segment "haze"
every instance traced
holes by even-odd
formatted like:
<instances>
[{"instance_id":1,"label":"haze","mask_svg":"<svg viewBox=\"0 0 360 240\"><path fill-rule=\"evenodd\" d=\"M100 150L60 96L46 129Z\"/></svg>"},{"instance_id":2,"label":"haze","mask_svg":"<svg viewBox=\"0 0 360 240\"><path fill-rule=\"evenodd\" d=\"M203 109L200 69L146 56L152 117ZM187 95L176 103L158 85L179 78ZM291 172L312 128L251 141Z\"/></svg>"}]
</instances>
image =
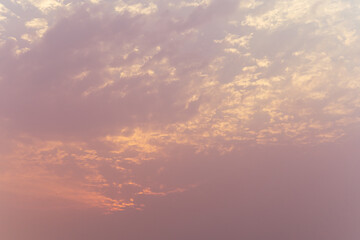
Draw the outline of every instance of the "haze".
<instances>
[{"instance_id":1,"label":"haze","mask_svg":"<svg viewBox=\"0 0 360 240\"><path fill-rule=\"evenodd\" d=\"M360 3L354 0L151 0L1 0L0 5L0 240L220 240L356 240L360 239L360 64Z\"/></svg>"}]
</instances>

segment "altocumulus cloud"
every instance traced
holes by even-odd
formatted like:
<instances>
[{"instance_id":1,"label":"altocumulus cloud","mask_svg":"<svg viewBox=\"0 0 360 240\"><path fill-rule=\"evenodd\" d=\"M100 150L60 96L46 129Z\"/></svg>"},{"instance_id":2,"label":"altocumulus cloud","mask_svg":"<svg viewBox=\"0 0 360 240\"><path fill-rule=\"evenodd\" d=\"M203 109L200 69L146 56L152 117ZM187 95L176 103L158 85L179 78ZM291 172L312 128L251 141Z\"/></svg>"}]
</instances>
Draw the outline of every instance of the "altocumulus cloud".
<instances>
[{"instance_id":1,"label":"altocumulus cloud","mask_svg":"<svg viewBox=\"0 0 360 240\"><path fill-rule=\"evenodd\" d=\"M99 207L107 211L119 211L129 208L144 209L141 199L145 195L164 196L192 191L207 178L198 163L206 165L206 158L213 154L220 158L240 152L248 146L315 146L326 143L333 143L348 135L359 122L360 94L359 17L359 5L354 1L254 1L215 0L179 1L98 1L13 0L0 4L0 163L0 190L4 192L48 199L63 199L75 206ZM175 175L187 171L196 165L198 170L191 170L189 179Z\"/></svg>"}]
</instances>

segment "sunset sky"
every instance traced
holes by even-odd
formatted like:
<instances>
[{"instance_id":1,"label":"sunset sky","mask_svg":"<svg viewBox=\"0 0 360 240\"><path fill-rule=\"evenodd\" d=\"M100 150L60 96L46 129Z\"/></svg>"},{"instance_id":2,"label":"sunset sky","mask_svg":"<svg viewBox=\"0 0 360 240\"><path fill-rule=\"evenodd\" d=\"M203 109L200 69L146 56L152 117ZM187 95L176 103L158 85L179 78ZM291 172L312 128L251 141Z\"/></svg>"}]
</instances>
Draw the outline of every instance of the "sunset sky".
<instances>
[{"instance_id":1,"label":"sunset sky","mask_svg":"<svg viewBox=\"0 0 360 240\"><path fill-rule=\"evenodd\" d=\"M355 0L65 0L0 0L0 240L360 240L360 2Z\"/></svg>"}]
</instances>

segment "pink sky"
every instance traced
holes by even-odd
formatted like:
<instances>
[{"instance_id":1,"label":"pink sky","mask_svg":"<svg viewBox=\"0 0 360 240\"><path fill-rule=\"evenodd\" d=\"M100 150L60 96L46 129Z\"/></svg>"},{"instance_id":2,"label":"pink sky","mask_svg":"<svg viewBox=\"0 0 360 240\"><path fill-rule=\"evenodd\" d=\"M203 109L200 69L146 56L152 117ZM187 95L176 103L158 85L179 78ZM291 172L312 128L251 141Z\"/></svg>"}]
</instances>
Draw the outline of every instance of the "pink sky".
<instances>
[{"instance_id":1,"label":"pink sky","mask_svg":"<svg viewBox=\"0 0 360 240\"><path fill-rule=\"evenodd\" d=\"M152 0L5 0L0 2L0 240L119 240L193 240L358 240L360 236L360 176L360 31L360 4L354 0L242 0Z\"/></svg>"}]
</instances>

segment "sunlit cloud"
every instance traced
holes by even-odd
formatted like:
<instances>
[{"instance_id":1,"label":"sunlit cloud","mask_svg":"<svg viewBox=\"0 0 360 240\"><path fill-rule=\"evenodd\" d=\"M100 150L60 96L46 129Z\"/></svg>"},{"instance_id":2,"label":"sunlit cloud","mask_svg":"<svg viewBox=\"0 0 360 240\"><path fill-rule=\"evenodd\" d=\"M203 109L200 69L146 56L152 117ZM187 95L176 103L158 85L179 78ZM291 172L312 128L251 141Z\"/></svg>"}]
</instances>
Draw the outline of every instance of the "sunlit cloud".
<instances>
[{"instance_id":1,"label":"sunlit cloud","mask_svg":"<svg viewBox=\"0 0 360 240\"><path fill-rule=\"evenodd\" d=\"M203 181L195 178L191 184L185 178L168 184L162 172L174 158L173 154L183 148L191 148L191 162L214 151L221 156L241 151L248 146L316 146L323 143L334 143L351 132L351 128L359 123L360 98L359 37L359 7L352 1L207 1L100 1L13 0L0 4L0 144L7 147L0 147L0 191L41 198L57 198L72 201L76 207L102 208L104 212L121 211L128 208L143 209L142 196L162 197L173 194L182 194Z\"/></svg>"}]
</instances>

